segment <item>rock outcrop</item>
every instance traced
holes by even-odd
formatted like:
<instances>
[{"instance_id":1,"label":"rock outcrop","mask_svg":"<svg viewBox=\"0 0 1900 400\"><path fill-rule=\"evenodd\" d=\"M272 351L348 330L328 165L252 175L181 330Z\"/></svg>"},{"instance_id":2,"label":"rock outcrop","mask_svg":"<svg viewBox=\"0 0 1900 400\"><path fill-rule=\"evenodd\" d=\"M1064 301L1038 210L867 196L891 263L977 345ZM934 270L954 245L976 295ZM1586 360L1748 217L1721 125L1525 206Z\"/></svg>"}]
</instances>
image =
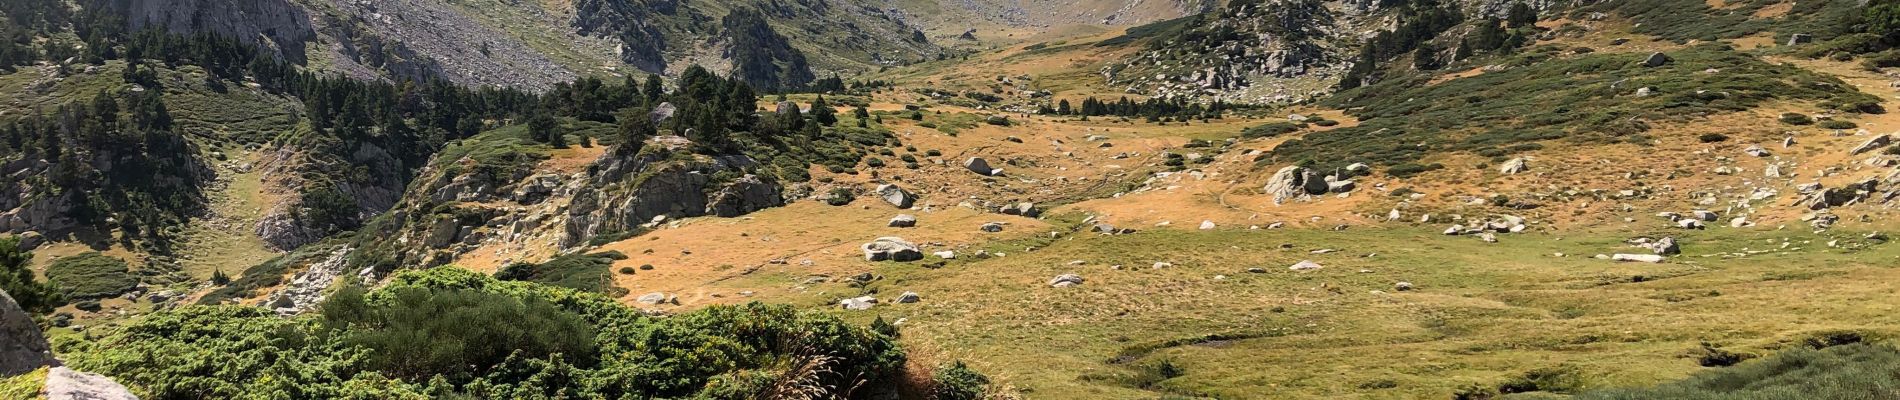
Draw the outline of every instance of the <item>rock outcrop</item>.
<instances>
[{"instance_id":1,"label":"rock outcrop","mask_svg":"<svg viewBox=\"0 0 1900 400\"><path fill-rule=\"evenodd\" d=\"M571 247L599 234L631 231L657 217L678 218L712 215L731 217L781 205L785 203L783 187L769 178L748 174L728 182L716 182L713 177L721 171L741 171L756 164L749 158L742 156L696 156L693 161L670 160L668 155L654 152L622 157L610 152L597 161L585 184L577 190L566 212L565 236L560 240L563 247Z\"/></svg>"},{"instance_id":2,"label":"rock outcrop","mask_svg":"<svg viewBox=\"0 0 1900 400\"><path fill-rule=\"evenodd\" d=\"M49 345L30 315L15 302L8 293L0 289L0 377L11 376L32 371L45 366L59 364L53 356Z\"/></svg>"}]
</instances>

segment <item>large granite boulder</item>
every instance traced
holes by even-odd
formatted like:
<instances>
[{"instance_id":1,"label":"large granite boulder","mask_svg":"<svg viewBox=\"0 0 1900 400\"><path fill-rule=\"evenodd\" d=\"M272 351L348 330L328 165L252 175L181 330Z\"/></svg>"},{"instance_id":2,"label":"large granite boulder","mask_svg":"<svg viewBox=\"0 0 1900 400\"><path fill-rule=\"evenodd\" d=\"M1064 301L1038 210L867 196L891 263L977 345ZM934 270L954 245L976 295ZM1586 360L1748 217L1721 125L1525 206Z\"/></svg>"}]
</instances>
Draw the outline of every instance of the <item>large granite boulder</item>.
<instances>
[{"instance_id":1,"label":"large granite boulder","mask_svg":"<svg viewBox=\"0 0 1900 400\"><path fill-rule=\"evenodd\" d=\"M57 365L58 361L53 356L48 343L29 314L23 309L4 291L0 289L0 377L11 376L32 371L48 365Z\"/></svg>"}]
</instances>

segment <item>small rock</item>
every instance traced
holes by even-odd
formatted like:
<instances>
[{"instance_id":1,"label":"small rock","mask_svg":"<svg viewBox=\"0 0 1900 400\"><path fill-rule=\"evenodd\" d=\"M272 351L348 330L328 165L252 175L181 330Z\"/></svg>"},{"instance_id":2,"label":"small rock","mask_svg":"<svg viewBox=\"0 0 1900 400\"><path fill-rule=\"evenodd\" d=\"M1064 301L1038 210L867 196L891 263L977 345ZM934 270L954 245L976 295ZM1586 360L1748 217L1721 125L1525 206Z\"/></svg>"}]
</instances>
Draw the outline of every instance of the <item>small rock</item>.
<instances>
[{"instance_id":1,"label":"small rock","mask_svg":"<svg viewBox=\"0 0 1900 400\"><path fill-rule=\"evenodd\" d=\"M980 230L984 232L988 232L992 233L1001 232L1003 229L1003 224L999 222L989 222L980 226Z\"/></svg>"},{"instance_id":2,"label":"small rock","mask_svg":"<svg viewBox=\"0 0 1900 400\"><path fill-rule=\"evenodd\" d=\"M1612 261L1627 262L1659 263L1664 260L1664 256L1652 254L1625 254L1619 253L1609 257Z\"/></svg>"},{"instance_id":3,"label":"small rock","mask_svg":"<svg viewBox=\"0 0 1900 400\"><path fill-rule=\"evenodd\" d=\"M1083 278L1075 274L1062 274L1050 280L1048 283L1051 287L1061 288L1083 284Z\"/></svg>"},{"instance_id":4,"label":"small rock","mask_svg":"<svg viewBox=\"0 0 1900 400\"><path fill-rule=\"evenodd\" d=\"M891 219L888 224L889 227L900 227L904 228L915 227L917 221L915 216L907 214L900 214Z\"/></svg>"},{"instance_id":5,"label":"small rock","mask_svg":"<svg viewBox=\"0 0 1900 400\"><path fill-rule=\"evenodd\" d=\"M861 297L852 298L841 300L839 304L843 308L849 310L868 310L874 307L878 302L877 298L870 296L863 296Z\"/></svg>"}]
</instances>

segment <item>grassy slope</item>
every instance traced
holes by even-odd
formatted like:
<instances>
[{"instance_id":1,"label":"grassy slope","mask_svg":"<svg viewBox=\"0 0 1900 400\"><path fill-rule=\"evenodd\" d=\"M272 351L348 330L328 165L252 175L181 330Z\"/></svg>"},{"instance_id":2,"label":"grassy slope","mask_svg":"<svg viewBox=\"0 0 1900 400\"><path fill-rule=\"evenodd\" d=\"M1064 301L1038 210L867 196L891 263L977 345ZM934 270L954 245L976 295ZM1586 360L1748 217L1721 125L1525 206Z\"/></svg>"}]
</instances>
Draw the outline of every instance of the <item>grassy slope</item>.
<instances>
[{"instance_id":1,"label":"grassy slope","mask_svg":"<svg viewBox=\"0 0 1900 400\"><path fill-rule=\"evenodd\" d=\"M1846 329L1880 337L1900 326L1880 305L1896 300L1890 279L1900 274L1881 262L1900 255L1894 246L1856 252L1822 248L1827 237L1766 230L1728 230L1683 236L1688 254L1669 264L1618 264L1589 258L1590 253L1637 252L1618 243L1628 236L1612 232L1507 237L1505 245L1437 235L1428 229L1399 228L1341 232L1228 230L1209 232L1158 230L1117 237L1084 236L1055 241L1039 251L937 270L902 267L880 269L888 277L871 289L923 292L928 302L882 309L884 319L909 318L907 336L932 348L952 349L1038 398L1151 397L1156 393L1127 386L1151 366L1166 360L1186 371L1181 377L1150 383L1158 391L1232 398L1322 398L1346 392L1379 397L1444 397L1465 384L1492 385L1535 368L1574 366L1588 387L1645 384L1682 376L1699 369L1686 355L1701 341L1713 341L1735 351L1760 352L1820 331ZM1051 289L1044 280L1071 271L1090 280L1079 288ZM1785 238L1801 249L1730 259L1719 255L1747 249L1774 249ZM1296 274L1285 267L1306 258L1328 265L1320 271ZM1418 291L1386 294L1398 280L1416 283ZM1200 341L1204 335L1236 336L1240 339ZM1173 268L1150 269L1156 261L1172 262ZM1327 255L1308 254L1319 248L1341 249ZM1243 272L1255 266L1267 270L1261 274Z\"/></svg>"},{"instance_id":2,"label":"grassy slope","mask_svg":"<svg viewBox=\"0 0 1900 400\"><path fill-rule=\"evenodd\" d=\"M25 400L43 398L40 393L49 369L42 368L28 373L10 377L0 378L0 399L11 400Z\"/></svg>"}]
</instances>

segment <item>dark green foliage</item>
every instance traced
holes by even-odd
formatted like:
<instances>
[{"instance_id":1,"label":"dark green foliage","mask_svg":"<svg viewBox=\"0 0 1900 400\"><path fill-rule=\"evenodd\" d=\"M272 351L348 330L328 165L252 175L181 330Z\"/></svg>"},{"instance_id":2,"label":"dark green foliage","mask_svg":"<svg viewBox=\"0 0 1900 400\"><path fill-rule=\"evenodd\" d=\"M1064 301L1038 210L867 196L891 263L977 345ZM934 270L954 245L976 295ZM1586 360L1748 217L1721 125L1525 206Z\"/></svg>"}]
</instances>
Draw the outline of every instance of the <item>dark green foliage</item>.
<instances>
[{"instance_id":1,"label":"dark green foliage","mask_svg":"<svg viewBox=\"0 0 1900 400\"><path fill-rule=\"evenodd\" d=\"M0 187L30 187L29 196L65 196L74 207L66 216L102 231L120 230L124 246L155 252L169 252L173 239L164 228L180 225L205 204L200 183L208 178L206 167L193 155L198 151L181 135L172 130L173 121L160 91L150 90L141 92L97 93L89 101L63 105L49 114L34 114L0 121L0 148L1 161L15 158L45 161L48 166L33 173L12 173L0 177Z\"/></svg>"},{"instance_id":2,"label":"dark green foliage","mask_svg":"<svg viewBox=\"0 0 1900 400\"><path fill-rule=\"evenodd\" d=\"M1418 174L1445 168L1442 164L1434 163L1427 165L1423 165L1412 163L1406 163L1395 165L1387 169L1387 174L1397 178L1404 178L1414 176Z\"/></svg>"},{"instance_id":3,"label":"dark green foliage","mask_svg":"<svg viewBox=\"0 0 1900 400\"><path fill-rule=\"evenodd\" d=\"M1814 123L1814 120L1810 117L1804 114L1796 113L1784 113L1778 118L1782 123L1792 125L1810 125Z\"/></svg>"},{"instance_id":4,"label":"dark green foliage","mask_svg":"<svg viewBox=\"0 0 1900 400\"><path fill-rule=\"evenodd\" d=\"M1870 399L1891 397L1893 388L1900 386L1900 352L1885 345L1849 344L1818 349L1798 348L1784 351L1769 357L1743 362L1730 367L1705 371L1683 380L1645 388L1616 389L1588 392L1574 397L1581 400L1668 399L1688 400L1743 399Z\"/></svg>"},{"instance_id":5,"label":"dark green foliage","mask_svg":"<svg viewBox=\"0 0 1900 400\"><path fill-rule=\"evenodd\" d=\"M590 254L577 253L559 256L541 264L525 263L515 263L504 267L495 274L496 279L512 281L529 281L613 296L625 295L626 289L613 286L612 277L608 270L614 261L628 258L619 252L610 251Z\"/></svg>"},{"instance_id":6,"label":"dark green foliage","mask_svg":"<svg viewBox=\"0 0 1900 400\"><path fill-rule=\"evenodd\" d=\"M938 369L933 376L935 387L931 395L933 400L977 400L982 398L986 388L990 382L989 378L971 369L963 361L957 361L946 367Z\"/></svg>"},{"instance_id":7,"label":"dark green foliage","mask_svg":"<svg viewBox=\"0 0 1900 400\"><path fill-rule=\"evenodd\" d=\"M1727 135L1719 133L1706 133L1698 136L1698 140L1703 143L1716 143L1726 141L1730 138Z\"/></svg>"},{"instance_id":8,"label":"dark green foliage","mask_svg":"<svg viewBox=\"0 0 1900 400\"><path fill-rule=\"evenodd\" d=\"M1817 126L1822 128L1829 129L1843 130L1848 129L1854 129L1858 127L1858 125L1849 121L1835 120L1829 119L1827 120L1822 120L1817 123Z\"/></svg>"},{"instance_id":9,"label":"dark green foliage","mask_svg":"<svg viewBox=\"0 0 1900 400\"><path fill-rule=\"evenodd\" d=\"M856 194L853 190L843 187L831 189L825 199L826 203L833 206L839 206L848 205L856 199Z\"/></svg>"},{"instance_id":10,"label":"dark green foliage","mask_svg":"<svg viewBox=\"0 0 1900 400\"><path fill-rule=\"evenodd\" d=\"M1084 117L1101 116L1145 117L1155 121L1163 117L1175 117L1189 119L1219 118L1232 107L1219 99L1204 105L1179 98L1168 100L1153 97L1138 103L1124 96L1114 101L1099 100L1091 96L1083 100L1079 108L1066 112L1059 108L1054 111L1063 115L1075 115ZM1066 104L1066 100L1061 101Z\"/></svg>"},{"instance_id":11,"label":"dark green foliage","mask_svg":"<svg viewBox=\"0 0 1900 400\"><path fill-rule=\"evenodd\" d=\"M891 337L817 313L801 313L788 306L761 305L717 306L667 318L650 318L607 297L531 283L502 281L453 267L397 274L384 287L365 293L353 288L339 291L323 307L322 315L281 318L261 309L229 306L190 306L159 312L105 332L86 349L65 349L75 367L111 376L154 399L248 398L422 398L421 393L450 398L687 398L747 392L758 379L794 379L783 366L819 355L826 357L813 379L833 397L861 398L896 379L905 357Z\"/></svg>"},{"instance_id":12,"label":"dark green foliage","mask_svg":"<svg viewBox=\"0 0 1900 400\"><path fill-rule=\"evenodd\" d=\"M7 294L26 311L36 313L50 312L53 307L63 302L57 288L46 282L37 282L29 263L33 255L19 248L17 238L0 238L0 290Z\"/></svg>"},{"instance_id":13,"label":"dark green foliage","mask_svg":"<svg viewBox=\"0 0 1900 400\"><path fill-rule=\"evenodd\" d=\"M821 94L815 99L811 105L811 111L813 120L818 123L825 126L834 126L838 121L834 107L826 101Z\"/></svg>"},{"instance_id":14,"label":"dark green foliage","mask_svg":"<svg viewBox=\"0 0 1900 400\"><path fill-rule=\"evenodd\" d=\"M527 120L527 124L530 134L535 140L549 145L556 148L566 148L565 133L560 128L559 122L549 113L542 111L534 111Z\"/></svg>"},{"instance_id":15,"label":"dark green foliage","mask_svg":"<svg viewBox=\"0 0 1900 400\"><path fill-rule=\"evenodd\" d=\"M130 272L128 265L123 260L96 252L89 252L59 259L50 264L46 270L47 280L62 291L67 298L78 300L113 297L131 290L139 283L138 277Z\"/></svg>"},{"instance_id":16,"label":"dark green foliage","mask_svg":"<svg viewBox=\"0 0 1900 400\"><path fill-rule=\"evenodd\" d=\"M1276 162L1286 163L1313 162L1317 168L1330 169L1356 162L1392 166L1412 163L1429 153L1504 148L1521 143L1560 140L1588 143L1637 142L1652 122L1685 121L1709 115L1746 110L1772 100L1808 100L1846 105L1878 101L1841 80L1788 65L1771 64L1721 45L1699 45L1669 54L1676 61L1660 68L1641 67L1637 55L1596 53L1552 59L1552 54L1564 51L1555 47L1540 48L1507 61L1513 68L1426 86L1427 76L1406 77L1340 93L1321 103L1349 111L1361 121L1358 126L1311 133L1280 145L1271 155ZM1655 87L1658 95L1637 97L1630 94L1639 87ZM1722 75L1700 73L1711 68L1723 71Z\"/></svg>"},{"instance_id":17,"label":"dark green foliage","mask_svg":"<svg viewBox=\"0 0 1900 400\"><path fill-rule=\"evenodd\" d=\"M593 365L597 357L594 330L581 316L540 298L523 298L471 288L402 287L379 291L372 300L363 288L351 286L341 289L323 304L320 322L348 346L369 349L368 366L390 377L416 382L440 375L456 383L465 383L515 358L544 359L555 357L582 367Z\"/></svg>"},{"instance_id":18,"label":"dark green foliage","mask_svg":"<svg viewBox=\"0 0 1900 400\"><path fill-rule=\"evenodd\" d=\"M1289 122L1276 122L1250 127L1243 130L1241 134L1242 138L1259 138L1274 137L1285 134L1295 132L1304 128L1301 124Z\"/></svg>"}]
</instances>

